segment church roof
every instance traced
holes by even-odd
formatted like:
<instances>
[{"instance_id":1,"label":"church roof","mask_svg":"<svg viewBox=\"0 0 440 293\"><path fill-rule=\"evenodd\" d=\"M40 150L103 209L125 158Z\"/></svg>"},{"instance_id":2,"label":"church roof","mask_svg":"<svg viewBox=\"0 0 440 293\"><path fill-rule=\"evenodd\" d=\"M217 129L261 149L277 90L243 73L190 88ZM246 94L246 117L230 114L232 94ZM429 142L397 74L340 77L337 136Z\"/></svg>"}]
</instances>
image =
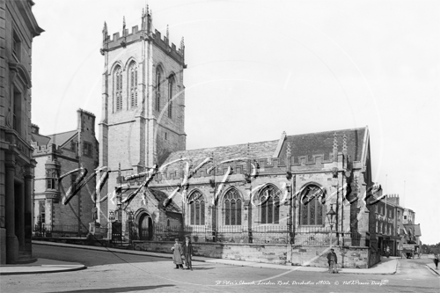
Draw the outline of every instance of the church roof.
<instances>
[{"instance_id":1,"label":"church roof","mask_svg":"<svg viewBox=\"0 0 440 293\"><path fill-rule=\"evenodd\" d=\"M344 129L345 130L330 131L315 133L292 135L286 136L286 141L290 143L292 156L296 158L300 156L308 156L312 161L313 155L324 154L324 159L330 159L329 157L333 150L335 135L337 143L338 152L341 152L343 147L343 138L345 133L346 138L347 152L351 159L355 161L361 161L362 159L366 128L365 126L364 128Z\"/></svg>"},{"instance_id":2,"label":"church roof","mask_svg":"<svg viewBox=\"0 0 440 293\"><path fill-rule=\"evenodd\" d=\"M170 201L170 203L165 207L163 204L168 197L168 195L160 190L150 188L148 189L157 201L158 203L158 208L166 211L167 212L181 213L181 209L178 206L174 201Z\"/></svg>"},{"instance_id":3,"label":"church roof","mask_svg":"<svg viewBox=\"0 0 440 293\"><path fill-rule=\"evenodd\" d=\"M182 158L190 159L194 163L200 162L206 158L213 156L216 162L236 158L244 158L248 157L252 159L276 157L285 156L287 144L290 144L291 154L297 163L298 157L307 156L313 161L313 155L323 154L325 160L329 160L333 150L335 137L336 137L338 152L342 152L344 143L344 134L347 148L347 152L351 159L355 161L362 161L366 154L367 149L363 149L368 141L368 130L366 126L362 128L358 128L312 133L293 135L283 135L280 140L275 140L252 143L190 150L172 152L164 163L167 163Z\"/></svg>"},{"instance_id":4,"label":"church roof","mask_svg":"<svg viewBox=\"0 0 440 293\"><path fill-rule=\"evenodd\" d=\"M194 162L203 161L205 158L214 156L214 161L221 161L234 158L242 158L246 157L255 158L263 158L272 157L276 148L278 142L276 139L272 141L267 141L254 143L233 145L199 149L181 151L177 151L170 154L165 163L173 161L180 158L188 158Z\"/></svg>"}]
</instances>

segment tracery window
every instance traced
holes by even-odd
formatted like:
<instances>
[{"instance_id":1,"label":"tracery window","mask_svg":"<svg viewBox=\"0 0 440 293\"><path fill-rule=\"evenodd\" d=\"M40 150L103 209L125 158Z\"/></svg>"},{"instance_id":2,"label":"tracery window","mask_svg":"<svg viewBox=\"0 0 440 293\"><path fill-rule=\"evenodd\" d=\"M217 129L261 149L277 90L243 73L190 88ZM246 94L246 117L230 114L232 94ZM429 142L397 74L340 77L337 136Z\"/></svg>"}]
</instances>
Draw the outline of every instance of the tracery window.
<instances>
[{"instance_id":1,"label":"tracery window","mask_svg":"<svg viewBox=\"0 0 440 293\"><path fill-rule=\"evenodd\" d=\"M203 195L198 191L195 191L189 196L188 201L189 209L190 225L204 225L205 223L205 204Z\"/></svg>"},{"instance_id":2,"label":"tracery window","mask_svg":"<svg viewBox=\"0 0 440 293\"><path fill-rule=\"evenodd\" d=\"M156 111L160 111L161 109L161 91L162 85L162 69L159 65L156 70L156 92L155 107Z\"/></svg>"},{"instance_id":3,"label":"tracery window","mask_svg":"<svg viewBox=\"0 0 440 293\"><path fill-rule=\"evenodd\" d=\"M138 74L136 63L132 62L130 66L129 72L130 78L130 86L129 90L130 94L131 107L137 107L138 100L137 97Z\"/></svg>"},{"instance_id":4,"label":"tracery window","mask_svg":"<svg viewBox=\"0 0 440 293\"><path fill-rule=\"evenodd\" d=\"M275 186L269 185L262 189L259 195L260 207L260 224L279 224L279 216L280 196L280 192Z\"/></svg>"},{"instance_id":5,"label":"tracery window","mask_svg":"<svg viewBox=\"0 0 440 293\"><path fill-rule=\"evenodd\" d=\"M224 197L223 205L224 215L224 224L227 225L241 225L242 206L242 202L241 197L236 189L232 189L228 190Z\"/></svg>"},{"instance_id":6,"label":"tracery window","mask_svg":"<svg viewBox=\"0 0 440 293\"><path fill-rule=\"evenodd\" d=\"M173 111L173 100L172 102L174 92L174 88L175 80L173 75L172 74L169 78L168 87L168 118L173 118L172 109Z\"/></svg>"},{"instance_id":7,"label":"tracery window","mask_svg":"<svg viewBox=\"0 0 440 293\"><path fill-rule=\"evenodd\" d=\"M323 195L324 190L320 187L312 184L307 186L301 191L300 196L300 225L324 225L324 220L323 205L320 200L323 198L324 194Z\"/></svg>"},{"instance_id":8,"label":"tracery window","mask_svg":"<svg viewBox=\"0 0 440 293\"><path fill-rule=\"evenodd\" d=\"M119 66L115 69L114 74L113 82L114 86L114 90L115 104L116 111L118 111L122 110L122 71L120 66Z\"/></svg>"}]
</instances>

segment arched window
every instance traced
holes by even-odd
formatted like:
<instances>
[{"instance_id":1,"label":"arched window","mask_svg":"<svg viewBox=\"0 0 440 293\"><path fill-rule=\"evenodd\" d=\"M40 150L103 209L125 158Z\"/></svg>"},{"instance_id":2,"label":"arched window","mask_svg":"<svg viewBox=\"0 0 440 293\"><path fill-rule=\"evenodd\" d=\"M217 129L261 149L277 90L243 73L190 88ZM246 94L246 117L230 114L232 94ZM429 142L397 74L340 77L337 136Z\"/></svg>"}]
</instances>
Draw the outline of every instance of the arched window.
<instances>
[{"instance_id":1,"label":"arched window","mask_svg":"<svg viewBox=\"0 0 440 293\"><path fill-rule=\"evenodd\" d=\"M131 105L130 105L132 108L137 107L137 94L138 76L137 67L135 62L130 63L129 72L130 83L129 87L130 101Z\"/></svg>"},{"instance_id":2,"label":"arched window","mask_svg":"<svg viewBox=\"0 0 440 293\"><path fill-rule=\"evenodd\" d=\"M114 70L113 79L114 91L115 103L115 107L116 111L118 111L122 110L122 71L120 66L119 66Z\"/></svg>"},{"instance_id":3,"label":"arched window","mask_svg":"<svg viewBox=\"0 0 440 293\"><path fill-rule=\"evenodd\" d=\"M205 204L203 196L199 191L194 191L189 197L188 201L189 211L190 225L204 225L205 223Z\"/></svg>"},{"instance_id":4,"label":"arched window","mask_svg":"<svg viewBox=\"0 0 440 293\"><path fill-rule=\"evenodd\" d=\"M241 225L241 221L242 217L241 218L242 210L242 201L241 197L236 189L231 189L225 194L224 199L223 205L224 213L224 225Z\"/></svg>"},{"instance_id":5,"label":"arched window","mask_svg":"<svg viewBox=\"0 0 440 293\"><path fill-rule=\"evenodd\" d=\"M173 75L172 74L169 78L168 85L168 118L172 119L173 117L173 112L172 114L173 109L173 105L172 98L173 100L174 89L175 79Z\"/></svg>"},{"instance_id":6,"label":"arched window","mask_svg":"<svg viewBox=\"0 0 440 293\"><path fill-rule=\"evenodd\" d=\"M321 204L321 197L325 195L323 194L324 190L320 187L316 185L310 184L302 189L300 196L300 225L323 225L324 221L323 204Z\"/></svg>"},{"instance_id":7,"label":"arched window","mask_svg":"<svg viewBox=\"0 0 440 293\"><path fill-rule=\"evenodd\" d=\"M156 92L155 103L155 107L156 111L160 111L161 109L161 96L162 88L162 69L159 65L156 70Z\"/></svg>"},{"instance_id":8,"label":"arched window","mask_svg":"<svg viewBox=\"0 0 440 293\"><path fill-rule=\"evenodd\" d=\"M262 189L259 195L260 207L260 224L279 224L279 216L280 196L280 192L275 186L268 185Z\"/></svg>"}]
</instances>

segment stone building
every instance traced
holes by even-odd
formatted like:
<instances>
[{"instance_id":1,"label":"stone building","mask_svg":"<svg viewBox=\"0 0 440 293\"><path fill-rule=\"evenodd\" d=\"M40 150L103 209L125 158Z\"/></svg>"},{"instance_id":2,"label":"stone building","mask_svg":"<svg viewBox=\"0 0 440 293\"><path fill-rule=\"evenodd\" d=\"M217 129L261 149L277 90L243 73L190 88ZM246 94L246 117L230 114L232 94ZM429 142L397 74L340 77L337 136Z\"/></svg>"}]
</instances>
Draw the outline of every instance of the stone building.
<instances>
[{"instance_id":1,"label":"stone building","mask_svg":"<svg viewBox=\"0 0 440 293\"><path fill-rule=\"evenodd\" d=\"M346 267L368 267L378 262L380 257L375 228L375 214L369 210L376 194L371 174L370 135L367 127L297 135L282 134L281 139L253 143L186 151L186 138L184 126L184 110L185 106L183 76L185 65L183 40L179 49L169 42L169 31L163 39L160 33L152 30L152 18L148 8L142 15L141 28L133 27L130 34L124 27L121 35L117 32L111 39L104 24L102 54L104 58L103 89L103 116L100 125L100 166L108 168L109 178L100 195L109 199L98 206L100 223L122 233L109 233L109 237L121 234L130 239L135 248L169 252L169 245L165 243L177 236L189 235L194 240L196 255L299 265L327 266L326 251L333 245Z\"/></svg>"},{"instance_id":2,"label":"stone building","mask_svg":"<svg viewBox=\"0 0 440 293\"><path fill-rule=\"evenodd\" d=\"M98 142L95 136L95 115L80 108L77 112L77 129L70 131L49 135L41 135L37 125L32 125L32 135L33 157L37 164L35 168L34 179L33 210L34 235L55 236L85 236L89 228L89 223L94 221L95 205L92 197L96 183L96 178L92 178L73 198L66 200L66 194L69 189L80 176L82 172L74 172L60 180L63 175L80 168L88 169L87 177L91 175L98 166Z\"/></svg>"},{"instance_id":3,"label":"stone building","mask_svg":"<svg viewBox=\"0 0 440 293\"><path fill-rule=\"evenodd\" d=\"M0 206L0 264L24 262L32 259L31 237L32 183L33 171L35 163L32 159L31 134L31 85L32 41L34 37L40 35L43 31L38 25L32 11L33 2L29 0L25 1L0 1L0 104L1 108L0 115Z\"/></svg>"},{"instance_id":4,"label":"stone building","mask_svg":"<svg viewBox=\"0 0 440 293\"><path fill-rule=\"evenodd\" d=\"M148 9L142 13L140 27L134 26L130 32L125 27L125 18L122 34L116 33L111 38L108 34L107 25L104 23L102 53L104 60L102 104L102 119L99 124L100 130L100 166L107 166L111 171L106 185L100 194L110 194L121 181L123 175L144 172L145 168L157 164L162 164L171 152L186 149L186 135L184 131L184 101L183 71L185 67L183 38L179 48L169 42L169 31L163 38L160 32L153 30L151 13ZM133 207L136 212L133 219L134 226L138 226L144 230L134 234L147 236L152 221L165 225L169 222L171 226L180 225L175 215L178 207L163 209L145 207L141 208ZM109 222L124 223L128 220L128 210L122 212L119 197L115 200L109 200L98 206L100 223L106 226ZM157 193L151 193L152 199L156 204L163 201L163 196Z\"/></svg>"}]
</instances>

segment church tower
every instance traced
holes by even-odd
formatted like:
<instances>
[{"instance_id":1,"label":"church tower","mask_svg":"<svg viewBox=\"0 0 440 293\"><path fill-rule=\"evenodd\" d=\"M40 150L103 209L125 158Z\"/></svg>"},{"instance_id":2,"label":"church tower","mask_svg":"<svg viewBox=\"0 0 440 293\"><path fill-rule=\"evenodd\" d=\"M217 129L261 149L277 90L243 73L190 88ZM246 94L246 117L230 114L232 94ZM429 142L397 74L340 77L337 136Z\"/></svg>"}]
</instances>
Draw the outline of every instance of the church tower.
<instances>
[{"instance_id":1,"label":"church tower","mask_svg":"<svg viewBox=\"0 0 440 293\"><path fill-rule=\"evenodd\" d=\"M135 26L129 31L126 27L124 17L122 35L115 33L109 37L106 22L103 29L103 42L101 53L104 57L104 66L102 90L102 119L99 124L100 130L100 166L107 166L110 170L119 172L111 172L107 182L107 186L102 190L102 196L112 192L120 177L141 172L155 164L161 165L171 152L186 149L186 136L184 126L184 115L185 103L183 79L183 71L186 67L184 60L184 46L183 37L179 48L170 43L168 29L164 37L152 27L152 13L147 6L146 10L142 10L141 27ZM106 203L101 205L100 217L107 214ZM108 200L108 208L113 211L118 209L113 202ZM105 223L107 219L102 219L101 223Z\"/></svg>"}]
</instances>

